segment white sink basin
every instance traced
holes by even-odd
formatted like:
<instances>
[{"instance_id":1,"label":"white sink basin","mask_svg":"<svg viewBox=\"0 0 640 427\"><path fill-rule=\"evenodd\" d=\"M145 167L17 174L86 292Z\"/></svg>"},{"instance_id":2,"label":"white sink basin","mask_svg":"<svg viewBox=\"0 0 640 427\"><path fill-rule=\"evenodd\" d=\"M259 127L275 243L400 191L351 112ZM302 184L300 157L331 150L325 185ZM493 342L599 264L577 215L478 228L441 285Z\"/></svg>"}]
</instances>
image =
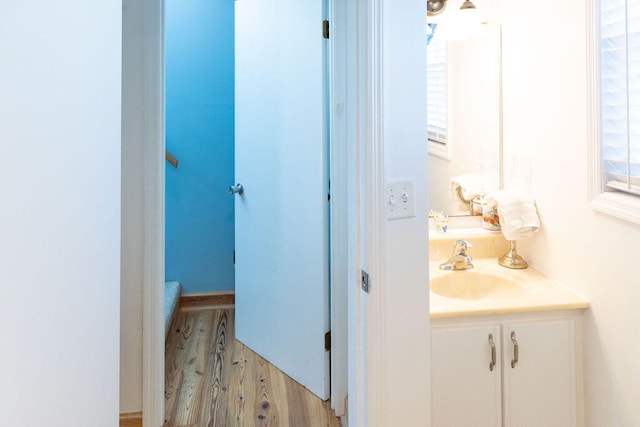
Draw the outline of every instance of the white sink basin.
<instances>
[{"instance_id":1,"label":"white sink basin","mask_svg":"<svg viewBox=\"0 0 640 427\"><path fill-rule=\"evenodd\" d=\"M431 279L430 282L430 288L431 292L445 297L458 299L469 300L513 298L524 294L525 290L521 284L517 280L501 275L484 272L479 272L471 269L460 271L449 271Z\"/></svg>"}]
</instances>

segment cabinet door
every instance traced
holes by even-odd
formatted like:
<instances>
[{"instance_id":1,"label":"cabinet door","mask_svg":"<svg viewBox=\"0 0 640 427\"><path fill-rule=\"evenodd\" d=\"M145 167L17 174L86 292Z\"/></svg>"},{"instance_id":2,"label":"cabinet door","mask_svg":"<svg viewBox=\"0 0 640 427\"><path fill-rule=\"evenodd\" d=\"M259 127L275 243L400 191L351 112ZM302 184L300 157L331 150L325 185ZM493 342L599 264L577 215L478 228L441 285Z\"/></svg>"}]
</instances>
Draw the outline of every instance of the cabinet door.
<instances>
[{"instance_id":1,"label":"cabinet door","mask_svg":"<svg viewBox=\"0 0 640 427\"><path fill-rule=\"evenodd\" d=\"M433 327L432 335L432 427L438 427L500 427L501 423L500 329L498 325L478 327ZM489 338L491 336L495 346L495 365L491 371L492 349Z\"/></svg>"},{"instance_id":2,"label":"cabinet door","mask_svg":"<svg viewBox=\"0 0 640 427\"><path fill-rule=\"evenodd\" d=\"M505 427L571 427L576 425L575 347L573 320L559 320L555 321L528 323L509 323L503 327L503 345L504 411ZM518 355L517 362L513 363L516 345L517 341Z\"/></svg>"}]
</instances>

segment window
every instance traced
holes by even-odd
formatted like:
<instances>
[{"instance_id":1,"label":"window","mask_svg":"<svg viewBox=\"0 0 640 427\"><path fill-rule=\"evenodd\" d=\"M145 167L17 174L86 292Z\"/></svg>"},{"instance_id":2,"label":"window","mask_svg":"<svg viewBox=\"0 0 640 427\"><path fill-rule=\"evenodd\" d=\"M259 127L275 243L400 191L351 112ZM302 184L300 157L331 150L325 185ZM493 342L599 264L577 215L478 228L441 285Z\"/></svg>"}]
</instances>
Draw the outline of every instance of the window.
<instances>
[{"instance_id":1,"label":"window","mask_svg":"<svg viewBox=\"0 0 640 427\"><path fill-rule=\"evenodd\" d=\"M600 0L600 21L599 35L600 43L600 107L602 164L605 185L609 190L620 191L640 195L640 0Z\"/></svg>"},{"instance_id":2,"label":"window","mask_svg":"<svg viewBox=\"0 0 640 427\"><path fill-rule=\"evenodd\" d=\"M446 41L442 41L437 39L432 39L427 46L427 123L429 146L429 152L439 155L443 157L448 157L447 140L447 52Z\"/></svg>"},{"instance_id":3,"label":"window","mask_svg":"<svg viewBox=\"0 0 640 427\"><path fill-rule=\"evenodd\" d=\"M591 124L592 168L591 192L593 208L629 221L640 224L640 0L591 0L590 21L594 34L591 38L590 97L594 109L590 119Z\"/></svg>"}]
</instances>

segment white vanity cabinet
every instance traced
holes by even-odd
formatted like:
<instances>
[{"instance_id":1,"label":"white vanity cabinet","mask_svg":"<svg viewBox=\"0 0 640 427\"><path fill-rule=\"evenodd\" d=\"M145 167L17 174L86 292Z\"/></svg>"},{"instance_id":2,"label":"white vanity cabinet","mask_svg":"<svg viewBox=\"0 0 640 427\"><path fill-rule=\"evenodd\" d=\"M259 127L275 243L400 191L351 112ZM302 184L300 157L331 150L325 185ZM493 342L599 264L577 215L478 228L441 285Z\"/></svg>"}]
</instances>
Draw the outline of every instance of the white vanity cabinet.
<instances>
[{"instance_id":1,"label":"white vanity cabinet","mask_svg":"<svg viewBox=\"0 0 640 427\"><path fill-rule=\"evenodd\" d=\"M570 427L582 425L582 386L581 323L580 310L563 315L546 314L494 316L479 317L477 322L466 318L451 319L434 319L432 329L432 427L541 427Z\"/></svg>"},{"instance_id":2,"label":"white vanity cabinet","mask_svg":"<svg viewBox=\"0 0 640 427\"><path fill-rule=\"evenodd\" d=\"M501 400L500 349L501 334L499 325L489 325L485 326L449 326L432 328L432 427L498 427L502 426ZM492 349L489 340L490 336L494 342L494 353L496 360L494 368L490 370Z\"/></svg>"}]
</instances>

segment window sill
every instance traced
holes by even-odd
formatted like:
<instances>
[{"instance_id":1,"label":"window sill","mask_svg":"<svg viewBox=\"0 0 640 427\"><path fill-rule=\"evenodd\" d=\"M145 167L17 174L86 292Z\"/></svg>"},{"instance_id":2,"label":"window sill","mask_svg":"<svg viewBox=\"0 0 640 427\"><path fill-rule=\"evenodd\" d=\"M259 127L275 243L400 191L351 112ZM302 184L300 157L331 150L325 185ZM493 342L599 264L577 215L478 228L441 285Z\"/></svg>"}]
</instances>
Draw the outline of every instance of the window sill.
<instances>
[{"instance_id":1,"label":"window sill","mask_svg":"<svg viewBox=\"0 0 640 427\"><path fill-rule=\"evenodd\" d=\"M635 224L640 224L640 197L622 193L614 192L603 192L591 201L591 207L595 210Z\"/></svg>"},{"instance_id":2,"label":"window sill","mask_svg":"<svg viewBox=\"0 0 640 427\"><path fill-rule=\"evenodd\" d=\"M448 144L436 142L428 139L428 153L435 156L448 160L451 160L451 155Z\"/></svg>"}]
</instances>

